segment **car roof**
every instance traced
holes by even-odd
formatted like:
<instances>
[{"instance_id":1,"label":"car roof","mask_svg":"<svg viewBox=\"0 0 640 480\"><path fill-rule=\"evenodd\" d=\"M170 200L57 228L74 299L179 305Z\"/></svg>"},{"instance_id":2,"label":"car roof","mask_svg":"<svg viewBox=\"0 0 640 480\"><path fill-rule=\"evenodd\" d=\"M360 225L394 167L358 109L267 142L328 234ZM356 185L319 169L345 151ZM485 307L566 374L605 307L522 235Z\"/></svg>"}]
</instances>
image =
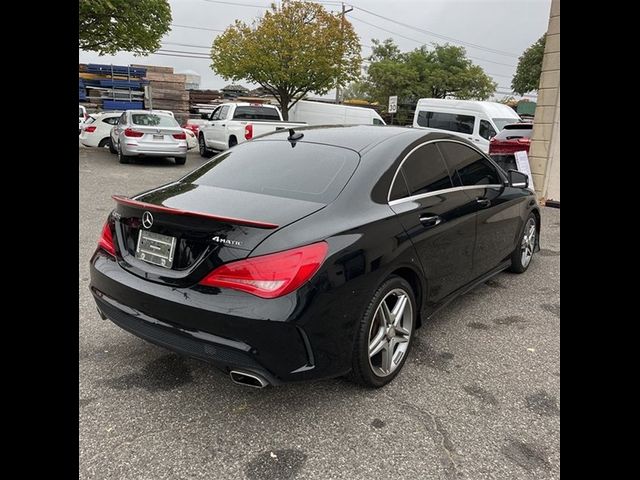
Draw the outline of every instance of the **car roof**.
<instances>
[{"instance_id":1,"label":"car roof","mask_svg":"<svg viewBox=\"0 0 640 480\"><path fill-rule=\"evenodd\" d=\"M293 131L305 134L299 141L302 142L319 143L351 149L360 152L379 143L388 139L402 135L420 137L427 133L423 130L394 126L376 125L316 125L312 126L295 127ZM275 140L286 140L289 136L289 130L280 130L273 133L257 137L252 141Z\"/></svg>"},{"instance_id":2,"label":"car roof","mask_svg":"<svg viewBox=\"0 0 640 480\"><path fill-rule=\"evenodd\" d=\"M127 110L128 113L137 114L155 114L168 116L173 117L168 111L156 110Z\"/></svg>"}]
</instances>

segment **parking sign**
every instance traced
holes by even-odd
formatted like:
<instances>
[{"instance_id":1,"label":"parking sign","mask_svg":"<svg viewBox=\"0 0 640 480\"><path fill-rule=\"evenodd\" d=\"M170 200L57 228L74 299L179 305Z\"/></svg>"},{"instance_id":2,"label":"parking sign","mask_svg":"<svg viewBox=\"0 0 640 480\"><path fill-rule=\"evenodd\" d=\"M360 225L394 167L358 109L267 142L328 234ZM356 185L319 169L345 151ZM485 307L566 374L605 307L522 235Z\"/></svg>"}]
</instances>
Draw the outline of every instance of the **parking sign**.
<instances>
[{"instance_id":1,"label":"parking sign","mask_svg":"<svg viewBox=\"0 0 640 480\"><path fill-rule=\"evenodd\" d=\"M389 98L388 113L396 113L397 111L397 96L390 96Z\"/></svg>"}]
</instances>

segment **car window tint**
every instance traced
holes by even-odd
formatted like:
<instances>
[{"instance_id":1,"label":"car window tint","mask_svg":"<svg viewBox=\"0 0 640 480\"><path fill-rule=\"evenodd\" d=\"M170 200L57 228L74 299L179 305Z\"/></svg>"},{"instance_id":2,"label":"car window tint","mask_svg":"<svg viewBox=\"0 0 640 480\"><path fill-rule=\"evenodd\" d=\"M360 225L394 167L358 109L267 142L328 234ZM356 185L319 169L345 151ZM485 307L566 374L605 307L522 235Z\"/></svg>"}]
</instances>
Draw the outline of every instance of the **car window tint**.
<instances>
[{"instance_id":1,"label":"car window tint","mask_svg":"<svg viewBox=\"0 0 640 480\"><path fill-rule=\"evenodd\" d=\"M464 186L495 184L501 184L502 180L497 170L492 163L477 151L465 145L458 143L443 141L438 144L440 149L451 172L457 172L459 183Z\"/></svg>"},{"instance_id":2,"label":"car window tint","mask_svg":"<svg viewBox=\"0 0 640 480\"><path fill-rule=\"evenodd\" d=\"M102 122L112 125L115 125L117 122L118 124L119 117L109 117L103 119Z\"/></svg>"},{"instance_id":3,"label":"car window tint","mask_svg":"<svg viewBox=\"0 0 640 480\"><path fill-rule=\"evenodd\" d=\"M132 122L135 125L143 126L164 127L175 127L179 126L174 118L170 116L166 115L162 115L147 113L138 114L134 113L135 114L131 114Z\"/></svg>"},{"instance_id":4,"label":"car window tint","mask_svg":"<svg viewBox=\"0 0 640 480\"><path fill-rule=\"evenodd\" d=\"M405 180L404 176L400 169L397 174L391 189L389 196L390 201L403 198L410 196L408 187Z\"/></svg>"},{"instance_id":5,"label":"car window tint","mask_svg":"<svg viewBox=\"0 0 640 480\"><path fill-rule=\"evenodd\" d=\"M280 117L277 110L275 108L260 106L238 106L235 111L233 118L235 119L258 120L272 120L279 121Z\"/></svg>"},{"instance_id":6,"label":"car window tint","mask_svg":"<svg viewBox=\"0 0 640 480\"><path fill-rule=\"evenodd\" d=\"M496 135L495 129L492 126L487 120L481 120L480 123L479 128L479 132L480 136L488 140Z\"/></svg>"},{"instance_id":7,"label":"car window tint","mask_svg":"<svg viewBox=\"0 0 640 480\"><path fill-rule=\"evenodd\" d=\"M449 188L453 186L446 166L438 149L434 143L421 146L408 157L403 164L402 169L412 196Z\"/></svg>"},{"instance_id":8,"label":"car window tint","mask_svg":"<svg viewBox=\"0 0 640 480\"><path fill-rule=\"evenodd\" d=\"M473 132L475 117L470 115L425 111L419 111L417 121L419 126L451 131L468 134L472 134Z\"/></svg>"},{"instance_id":9,"label":"car window tint","mask_svg":"<svg viewBox=\"0 0 640 480\"><path fill-rule=\"evenodd\" d=\"M203 185L270 195L294 199L325 203L333 201L344 187L359 163L359 155L352 150L328 145L299 142L293 144L287 141L254 141L241 144L215 157L209 162L185 177L181 181Z\"/></svg>"}]
</instances>

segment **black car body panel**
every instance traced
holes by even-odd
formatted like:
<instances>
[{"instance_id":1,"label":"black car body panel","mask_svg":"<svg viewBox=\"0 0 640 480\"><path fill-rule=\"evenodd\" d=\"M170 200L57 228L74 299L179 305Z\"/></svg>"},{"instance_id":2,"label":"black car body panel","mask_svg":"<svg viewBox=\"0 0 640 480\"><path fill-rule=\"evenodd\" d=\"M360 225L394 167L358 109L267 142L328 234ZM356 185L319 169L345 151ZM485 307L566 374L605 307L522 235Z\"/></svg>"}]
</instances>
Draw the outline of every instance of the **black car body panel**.
<instances>
[{"instance_id":1,"label":"black car body panel","mask_svg":"<svg viewBox=\"0 0 640 480\"><path fill-rule=\"evenodd\" d=\"M98 248L91 261L91 290L101 313L126 330L152 342L210 362L227 371L237 368L260 374L273 383L339 376L350 371L356 329L377 287L392 273L405 277L414 289L423 322L445 303L486 276L504 269L520 238L525 220L531 212L539 215L534 193L526 189L510 187L503 172L496 167L499 184L463 186L463 176L444 168L450 187L411 196L411 181L402 176L403 162L425 143L454 142L478 150L457 137L404 128L380 126L308 127L297 129L304 137L291 142L288 132L279 132L249 141L213 158L205 167L223 156L249 148L259 151L282 151L283 155L293 155L317 144L347 151L341 171L344 179L336 183L330 178L325 192L302 191L284 195L198 184L197 170L180 180L137 196L135 200L165 207L272 223L275 228L262 228L225 221L157 212L152 230L179 238L175 268L167 269L134 259L135 245L144 209L120 204L110 216L117 245L115 258ZM328 246L327 257L313 277L298 289L279 298L267 299L237 290L199 285L200 280L219 265L311 244L324 240ZM390 192L397 178L404 179L394 194L403 197L390 201ZM438 225L425 224L421 218L438 216ZM241 244L220 243L220 239Z\"/></svg>"}]
</instances>

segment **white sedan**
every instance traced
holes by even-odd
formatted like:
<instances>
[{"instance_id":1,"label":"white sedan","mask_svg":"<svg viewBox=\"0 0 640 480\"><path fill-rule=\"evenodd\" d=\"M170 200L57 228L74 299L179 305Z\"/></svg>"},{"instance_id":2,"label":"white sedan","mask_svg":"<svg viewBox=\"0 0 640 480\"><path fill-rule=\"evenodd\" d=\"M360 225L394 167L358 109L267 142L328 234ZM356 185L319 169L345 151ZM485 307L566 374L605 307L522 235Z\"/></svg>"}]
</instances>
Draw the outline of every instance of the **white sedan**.
<instances>
[{"instance_id":1,"label":"white sedan","mask_svg":"<svg viewBox=\"0 0 640 480\"><path fill-rule=\"evenodd\" d=\"M123 112L105 112L101 113L90 114L81 127L80 141L84 146L106 148L110 147L110 133L111 129L118 121Z\"/></svg>"}]
</instances>

